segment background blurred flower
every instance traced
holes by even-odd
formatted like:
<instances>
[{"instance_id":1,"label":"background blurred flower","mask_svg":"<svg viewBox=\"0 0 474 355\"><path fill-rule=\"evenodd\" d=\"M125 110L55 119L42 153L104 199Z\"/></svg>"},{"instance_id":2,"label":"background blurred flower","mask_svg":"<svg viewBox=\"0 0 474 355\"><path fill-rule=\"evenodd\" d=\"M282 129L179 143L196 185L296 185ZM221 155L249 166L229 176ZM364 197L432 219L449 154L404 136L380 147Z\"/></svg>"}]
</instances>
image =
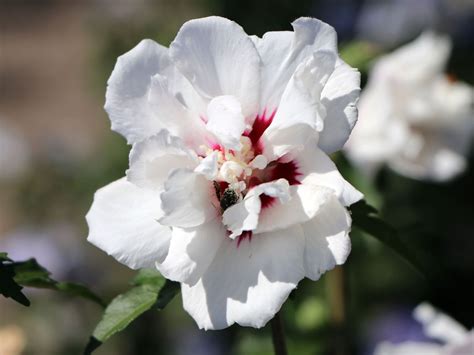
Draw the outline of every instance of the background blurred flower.
<instances>
[{"instance_id":1,"label":"background blurred flower","mask_svg":"<svg viewBox=\"0 0 474 355\"><path fill-rule=\"evenodd\" d=\"M433 342L419 342L411 341L398 344L393 344L385 342L380 344L375 350L375 355L468 355L473 353L474 349L474 331L469 331L460 324L450 317L438 311L428 304L420 304L414 311L414 318L422 324L425 334L430 338L434 340Z\"/></svg>"},{"instance_id":2,"label":"background blurred flower","mask_svg":"<svg viewBox=\"0 0 474 355\"><path fill-rule=\"evenodd\" d=\"M449 39L426 32L413 42L378 60L370 74L369 82L362 95L359 105L360 119L346 147L349 158L357 165L370 173L377 169L382 163L386 163L399 173L413 178L440 181L449 179L463 172L466 166L466 158L472 137L473 119L473 91L471 87L443 73L451 48Z\"/></svg>"},{"instance_id":3,"label":"background blurred flower","mask_svg":"<svg viewBox=\"0 0 474 355\"><path fill-rule=\"evenodd\" d=\"M24 332L20 327L13 325L2 327L0 329L0 355L18 355L22 354L26 345L26 338Z\"/></svg>"},{"instance_id":4,"label":"background blurred flower","mask_svg":"<svg viewBox=\"0 0 474 355\"><path fill-rule=\"evenodd\" d=\"M203 329L221 329L236 323L247 326L262 327L272 318L303 277L316 280L326 271L345 261L351 249L349 234L351 219L346 207L363 197L340 174L327 154L339 150L346 141L357 118L356 104L360 88L359 73L338 58L336 34L332 27L316 19L300 18L293 23L294 32L269 32L261 38L248 36L236 23L218 16L185 22L169 49L146 39L129 52L120 57L108 82L105 107L112 122L112 128L124 135L133 146L126 178L115 181L98 191L87 217L90 230L88 240L131 268L156 267L166 278L181 282L184 307Z\"/></svg>"}]
</instances>

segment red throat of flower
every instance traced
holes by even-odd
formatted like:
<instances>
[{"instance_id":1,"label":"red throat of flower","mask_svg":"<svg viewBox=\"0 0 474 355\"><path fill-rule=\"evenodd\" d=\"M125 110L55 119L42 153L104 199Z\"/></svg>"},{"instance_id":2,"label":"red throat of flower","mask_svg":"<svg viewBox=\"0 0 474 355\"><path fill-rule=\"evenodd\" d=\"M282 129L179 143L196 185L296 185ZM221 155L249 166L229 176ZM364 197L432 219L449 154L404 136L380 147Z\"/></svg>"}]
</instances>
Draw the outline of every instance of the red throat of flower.
<instances>
[{"instance_id":1,"label":"red throat of flower","mask_svg":"<svg viewBox=\"0 0 474 355\"><path fill-rule=\"evenodd\" d=\"M268 164L264 169L255 171L247 180L247 188L250 189L260 184L277 180L282 178L287 180L290 185L295 185L300 184L299 178L301 174L298 169L298 163L294 160L289 160L282 158ZM255 118L252 128L243 134L250 139L254 156L260 155L264 150L263 143L261 137L272 122L275 115L276 109L267 116L265 109L263 113ZM263 194L259 196L262 204L262 211L272 206L277 200L273 197ZM246 239L250 242L252 238L252 231L244 231L241 235L237 237L237 247ZM220 191L228 187L228 184L217 183L216 188Z\"/></svg>"}]
</instances>

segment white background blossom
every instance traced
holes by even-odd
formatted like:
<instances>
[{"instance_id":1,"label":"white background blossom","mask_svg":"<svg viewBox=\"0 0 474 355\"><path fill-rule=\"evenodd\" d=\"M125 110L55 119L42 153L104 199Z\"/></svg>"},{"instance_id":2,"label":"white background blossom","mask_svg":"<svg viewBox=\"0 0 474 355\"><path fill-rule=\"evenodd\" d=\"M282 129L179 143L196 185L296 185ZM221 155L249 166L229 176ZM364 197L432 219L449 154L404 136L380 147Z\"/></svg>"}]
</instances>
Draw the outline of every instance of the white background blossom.
<instances>
[{"instance_id":1,"label":"white background blossom","mask_svg":"<svg viewBox=\"0 0 474 355\"><path fill-rule=\"evenodd\" d=\"M472 139L474 118L473 107L473 89L468 85L450 77L444 71L450 52L451 44L448 38L428 32L423 34L413 42L377 60L369 76L369 81L359 102L360 119L346 147L349 158L359 167L371 174L384 162L399 173L417 179L441 181L450 179L463 172L466 167L466 159Z\"/></svg>"}]
</instances>

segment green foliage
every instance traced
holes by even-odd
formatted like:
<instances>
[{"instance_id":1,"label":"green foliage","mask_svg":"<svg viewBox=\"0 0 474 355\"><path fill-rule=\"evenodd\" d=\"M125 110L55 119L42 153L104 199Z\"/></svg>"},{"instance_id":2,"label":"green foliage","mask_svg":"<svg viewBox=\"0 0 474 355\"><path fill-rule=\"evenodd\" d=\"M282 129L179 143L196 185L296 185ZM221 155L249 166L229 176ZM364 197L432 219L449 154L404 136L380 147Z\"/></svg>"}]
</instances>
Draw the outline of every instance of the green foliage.
<instances>
[{"instance_id":1,"label":"green foliage","mask_svg":"<svg viewBox=\"0 0 474 355\"><path fill-rule=\"evenodd\" d=\"M144 269L140 271L131 283L133 287L126 292L115 297L106 308L101 320L96 327L83 354L90 354L113 335L123 330L133 321L146 311L154 307L159 310L163 309L179 291L179 283L174 282L167 280L160 275L157 271Z\"/></svg>"},{"instance_id":2,"label":"green foliage","mask_svg":"<svg viewBox=\"0 0 474 355\"><path fill-rule=\"evenodd\" d=\"M12 260L8 258L7 253L0 253L0 293L7 298L11 298L21 304L25 306L29 306L30 302L26 296L21 291L23 287L15 281L15 271L14 264Z\"/></svg>"},{"instance_id":3,"label":"green foliage","mask_svg":"<svg viewBox=\"0 0 474 355\"><path fill-rule=\"evenodd\" d=\"M42 288L54 290L63 292L73 296L79 296L97 303L102 306L105 306L104 302L84 285L68 282L58 282L50 277L50 272L37 263L36 259L30 259L25 261L15 262L8 258L7 253L0 253L0 293L6 297L10 297L25 306L29 306L30 302L21 291L24 286L29 287Z\"/></svg>"},{"instance_id":4,"label":"green foliage","mask_svg":"<svg viewBox=\"0 0 474 355\"><path fill-rule=\"evenodd\" d=\"M16 272L15 281L24 286L49 289L63 292L73 296L78 296L92 301L104 307L105 307L105 303L95 294L85 286L80 284L68 282L58 282L50 277L50 272L37 263L36 259L30 259L26 261L15 263L15 274Z\"/></svg>"},{"instance_id":5,"label":"green foliage","mask_svg":"<svg viewBox=\"0 0 474 355\"><path fill-rule=\"evenodd\" d=\"M365 200L361 200L350 207L353 223L352 221L352 226L374 237L384 244L392 249L405 259L411 266L423 276L427 275L425 268L421 263L419 259L412 250L405 245L394 228L382 220L377 215L377 210L372 206L368 204Z\"/></svg>"},{"instance_id":6,"label":"green foliage","mask_svg":"<svg viewBox=\"0 0 474 355\"><path fill-rule=\"evenodd\" d=\"M298 328L303 331L312 331L323 326L328 322L329 316L329 310L326 304L323 299L318 297L310 296L303 300L296 310L294 319Z\"/></svg>"},{"instance_id":7,"label":"green foliage","mask_svg":"<svg viewBox=\"0 0 474 355\"><path fill-rule=\"evenodd\" d=\"M374 45L372 43L360 41L354 41L341 46L340 53L341 58L347 63L353 67L357 68L363 72L367 72L372 62L377 56L381 54L379 49Z\"/></svg>"}]
</instances>

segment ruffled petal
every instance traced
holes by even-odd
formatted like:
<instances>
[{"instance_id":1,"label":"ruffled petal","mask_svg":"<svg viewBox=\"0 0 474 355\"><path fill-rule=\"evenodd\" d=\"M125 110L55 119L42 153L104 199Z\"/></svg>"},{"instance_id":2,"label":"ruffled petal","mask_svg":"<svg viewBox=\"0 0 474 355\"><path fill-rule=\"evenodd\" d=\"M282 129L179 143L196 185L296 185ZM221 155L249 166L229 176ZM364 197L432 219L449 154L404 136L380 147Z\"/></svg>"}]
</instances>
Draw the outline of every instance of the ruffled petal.
<instances>
[{"instance_id":1,"label":"ruffled petal","mask_svg":"<svg viewBox=\"0 0 474 355\"><path fill-rule=\"evenodd\" d=\"M170 46L170 54L177 67L192 84L198 92L208 99L223 95L233 95L238 99L242 106L243 115L247 118L254 117L258 111L260 76L260 58L254 44L239 25L227 19L213 16L189 21L182 26L175 39Z\"/></svg>"},{"instance_id":2,"label":"ruffled petal","mask_svg":"<svg viewBox=\"0 0 474 355\"><path fill-rule=\"evenodd\" d=\"M207 113L208 121L206 127L225 148L240 151L242 146L240 139L246 128L245 119L242 113L241 105L235 97L228 95L216 97L209 102Z\"/></svg>"},{"instance_id":3,"label":"ruffled petal","mask_svg":"<svg viewBox=\"0 0 474 355\"><path fill-rule=\"evenodd\" d=\"M208 134L204 123L199 116L205 112L194 111L201 108L194 107L188 108L184 100L193 94L188 90L183 93L187 96L180 96L180 92L174 94L172 85L170 81L176 80L177 73L173 71L173 75L169 77L158 74L152 77L148 95L148 104L159 123L174 135L180 137L187 146L193 149L197 150L204 141ZM184 84L184 77L180 82ZM195 106L195 101L190 103Z\"/></svg>"},{"instance_id":4,"label":"ruffled petal","mask_svg":"<svg viewBox=\"0 0 474 355\"><path fill-rule=\"evenodd\" d=\"M153 267L155 263L164 260L167 255L171 233L169 228L158 223L157 219L161 213L159 195L152 191L142 189L122 178L98 190L94 197L94 201L86 217L89 228L88 241L104 251L132 269L149 268Z\"/></svg>"},{"instance_id":5,"label":"ruffled petal","mask_svg":"<svg viewBox=\"0 0 474 355\"><path fill-rule=\"evenodd\" d=\"M159 133L141 142L134 144L130 153L130 167L126 173L128 180L138 186L157 190L161 190L171 171L178 168L185 168L192 169L198 165L198 157L194 152L186 148L184 142L179 138L171 135L165 130L161 130Z\"/></svg>"},{"instance_id":6,"label":"ruffled petal","mask_svg":"<svg viewBox=\"0 0 474 355\"><path fill-rule=\"evenodd\" d=\"M302 63L317 50L327 50L337 54L337 36L333 27L321 21L311 18L300 18L292 23L295 32L284 31L282 32L269 32L265 33L262 39L252 36L263 62L262 70L261 99L261 104L260 114L266 109L269 112L273 112L278 106L283 93L290 79L298 66Z\"/></svg>"},{"instance_id":7,"label":"ruffled petal","mask_svg":"<svg viewBox=\"0 0 474 355\"><path fill-rule=\"evenodd\" d=\"M357 120L357 104L360 92L360 75L359 71L349 66L340 59L338 64L324 87L321 94L321 101L326 110L326 116L324 120L324 129L320 134L318 144L321 149L329 154L341 149L348 138Z\"/></svg>"},{"instance_id":8,"label":"ruffled petal","mask_svg":"<svg viewBox=\"0 0 474 355\"><path fill-rule=\"evenodd\" d=\"M309 138L317 136L317 133L323 130L326 111L320 100L321 94L326 83L334 70L337 57L333 52L320 50L310 55L296 70L284 92L274 118L272 122L263 135L264 153L271 160L283 155L296 147L302 147Z\"/></svg>"},{"instance_id":9,"label":"ruffled petal","mask_svg":"<svg viewBox=\"0 0 474 355\"><path fill-rule=\"evenodd\" d=\"M194 169L195 172L200 174L206 177L206 179L213 181L217 177L218 171L218 155L216 151L215 151L203 159L201 161L198 166Z\"/></svg>"},{"instance_id":10,"label":"ruffled petal","mask_svg":"<svg viewBox=\"0 0 474 355\"><path fill-rule=\"evenodd\" d=\"M119 57L108 82L106 97L105 109L109 115L112 125L112 129L123 135L129 143L137 142L159 131L163 126L152 111L148 102L148 95L151 82L153 76L171 65L167 49L151 40L143 40L136 47Z\"/></svg>"},{"instance_id":11,"label":"ruffled petal","mask_svg":"<svg viewBox=\"0 0 474 355\"><path fill-rule=\"evenodd\" d=\"M351 223L351 219L349 214L345 207L333 196L319 210L316 216L308 222L302 225L306 242L305 247L304 262L306 277L317 281L323 273L334 268L337 265L343 264L346 260L351 250L351 244L349 234Z\"/></svg>"},{"instance_id":12,"label":"ruffled petal","mask_svg":"<svg viewBox=\"0 0 474 355\"><path fill-rule=\"evenodd\" d=\"M199 281L193 286L182 284L183 307L195 320L200 328L209 329L221 329L237 323L243 326L262 327L278 312L290 293L304 276L302 257L304 250L304 238L300 227L296 226L291 228L271 233L266 233L255 236L249 241L244 241L237 246L237 242L226 237L212 263Z\"/></svg>"},{"instance_id":13,"label":"ruffled petal","mask_svg":"<svg viewBox=\"0 0 474 355\"><path fill-rule=\"evenodd\" d=\"M320 208L334 195L334 191L325 187L308 184L290 186L290 199L286 203L276 200L269 206L260 212L257 227L254 231L254 234L287 228L292 225L306 222L314 217L318 213Z\"/></svg>"},{"instance_id":14,"label":"ruffled petal","mask_svg":"<svg viewBox=\"0 0 474 355\"><path fill-rule=\"evenodd\" d=\"M168 254L165 260L161 263L157 263L157 267L163 276L174 281L183 282L190 285L194 285L206 270L213 260L223 240L227 238L227 234L225 229L219 219L214 219L200 226L193 228L182 228L174 227L172 231L172 236Z\"/></svg>"},{"instance_id":15,"label":"ruffled petal","mask_svg":"<svg viewBox=\"0 0 474 355\"><path fill-rule=\"evenodd\" d=\"M158 221L164 225L187 228L198 226L216 217L219 211L214 204L217 204L214 188L211 182L207 180L204 176L187 169L175 169L169 176L164 185L164 192L161 193L161 205L164 213L163 217Z\"/></svg>"},{"instance_id":16,"label":"ruffled petal","mask_svg":"<svg viewBox=\"0 0 474 355\"><path fill-rule=\"evenodd\" d=\"M315 141L310 141L303 150L295 153L295 160L298 167L298 171L301 175L300 179L303 184L310 184L327 187L333 190L340 201L344 206L348 206L358 201L363 198L363 194L357 190L348 182L344 179L337 169L335 165L327 155L317 147Z\"/></svg>"},{"instance_id":17,"label":"ruffled petal","mask_svg":"<svg viewBox=\"0 0 474 355\"><path fill-rule=\"evenodd\" d=\"M224 225L226 225L231 233L229 237L233 239L239 236L245 231L252 231L257 227L262 204L260 199L260 195L264 194L270 197L278 198L281 203L286 203L290 198L288 181L284 179L281 179L271 182L258 185L249 191L243 200L225 210L222 221Z\"/></svg>"}]
</instances>

